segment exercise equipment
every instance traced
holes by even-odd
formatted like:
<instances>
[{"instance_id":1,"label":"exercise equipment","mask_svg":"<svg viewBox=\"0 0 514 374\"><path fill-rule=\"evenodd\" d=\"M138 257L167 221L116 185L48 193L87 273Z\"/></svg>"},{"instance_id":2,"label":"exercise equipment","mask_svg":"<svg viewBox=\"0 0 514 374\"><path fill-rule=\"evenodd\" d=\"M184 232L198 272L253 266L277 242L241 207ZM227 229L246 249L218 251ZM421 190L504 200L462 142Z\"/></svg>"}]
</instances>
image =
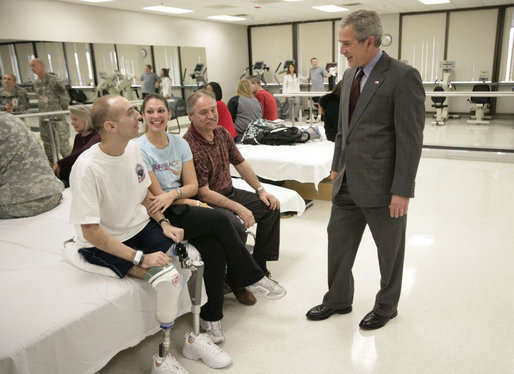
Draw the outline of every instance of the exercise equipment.
<instances>
[{"instance_id":1,"label":"exercise equipment","mask_svg":"<svg viewBox=\"0 0 514 374\"><path fill-rule=\"evenodd\" d=\"M130 100L136 100L138 95L134 95L134 91L132 87L132 82L134 81L135 77L131 75L124 75L119 72L120 71L116 71L111 74L107 74L103 72L100 72L99 75L102 80L96 88L98 98L99 97L110 94L120 95Z\"/></svg>"},{"instance_id":2,"label":"exercise equipment","mask_svg":"<svg viewBox=\"0 0 514 374\"><path fill-rule=\"evenodd\" d=\"M328 77L328 87L330 91L334 88L336 84L337 72L337 63L335 62L328 62L325 67L326 71L330 74L330 77Z\"/></svg>"},{"instance_id":3,"label":"exercise equipment","mask_svg":"<svg viewBox=\"0 0 514 374\"><path fill-rule=\"evenodd\" d=\"M256 61L253 65L249 66L245 69L243 73L240 77L240 79L242 79L246 76L248 76L250 71L263 82L266 87L267 83L265 79L264 74L266 71L269 71L269 67L263 62L265 61Z\"/></svg>"},{"instance_id":4,"label":"exercise equipment","mask_svg":"<svg viewBox=\"0 0 514 374\"><path fill-rule=\"evenodd\" d=\"M488 108L491 102L491 97L479 97L473 96L468 99L470 103L474 104L475 108L475 116L470 116L470 120L467 120L467 123L474 124L489 124L492 117L484 115L484 110ZM483 83L474 85L472 91L474 92L478 91L485 92L490 92L490 85Z\"/></svg>"},{"instance_id":5,"label":"exercise equipment","mask_svg":"<svg viewBox=\"0 0 514 374\"><path fill-rule=\"evenodd\" d=\"M194 69L193 73L189 74L191 78L196 80L197 85L197 89L205 89L206 85L207 85L206 76L205 76L207 69L203 63L197 63Z\"/></svg>"},{"instance_id":6,"label":"exercise equipment","mask_svg":"<svg viewBox=\"0 0 514 374\"><path fill-rule=\"evenodd\" d=\"M432 96L431 99L433 103L432 107L436 109L435 120L430 123L437 125L444 125L446 120L448 117L448 110L447 112L448 105L444 103L446 100L446 96ZM434 89L435 92L444 92L443 87L437 85Z\"/></svg>"}]
</instances>

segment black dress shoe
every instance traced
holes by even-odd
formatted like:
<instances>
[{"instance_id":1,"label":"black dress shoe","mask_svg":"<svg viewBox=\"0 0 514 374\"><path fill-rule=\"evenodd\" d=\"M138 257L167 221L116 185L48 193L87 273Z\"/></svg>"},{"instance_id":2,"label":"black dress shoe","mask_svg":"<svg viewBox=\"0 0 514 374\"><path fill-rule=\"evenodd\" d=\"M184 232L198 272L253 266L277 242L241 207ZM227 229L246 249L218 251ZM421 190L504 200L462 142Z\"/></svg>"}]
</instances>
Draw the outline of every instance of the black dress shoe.
<instances>
[{"instance_id":1,"label":"black dress shoe","mask_svg":"<svg viewBox=\"0 0 514 374\"><path fill-rule=\"evenodd\" d=\"M308 311L306 315L308 319L313 320L324 320L334 314L346 314L352 312L352 306L342 309L334 309L327 306L323 304L321 304L312 308Z\"/></svg>"},{"instance_id":2,"label":"black dress shoe","mask_svg":"<svg viewBox=\"0 0 514 374\"><path fill-rule=\"evenodd\" d=\"M362 319L359 325L361 329L368 330L372 330L377 329L382 327L391 319L395 318L397 315L397 311L396 311L392 314L389 316L381 316L376 314L372 311L371 311Z\"/></svg>"}]
</instances>

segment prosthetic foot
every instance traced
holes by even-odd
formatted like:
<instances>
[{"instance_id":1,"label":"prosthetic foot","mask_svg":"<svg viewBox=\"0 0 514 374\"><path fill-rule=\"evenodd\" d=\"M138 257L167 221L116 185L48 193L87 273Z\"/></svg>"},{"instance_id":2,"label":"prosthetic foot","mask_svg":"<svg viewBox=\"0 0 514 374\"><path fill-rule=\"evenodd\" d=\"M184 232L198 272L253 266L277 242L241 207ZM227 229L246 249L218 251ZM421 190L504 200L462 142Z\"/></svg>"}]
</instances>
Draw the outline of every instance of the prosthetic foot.
<instances>
[{"instance_id":1,"label":"prosthetic foot","mask_svg":"<svg viewBox=\"0 0 514 374\"><path fill-rule=\"evenodd\" d=\"M180 275L172 264L162 268L150 268L144 278L152 285L156 292L156 318L159 323L162 330L163 340L159 347L159 354L153 356L152 374L164 374L179 373L183 374L187 372L169 352L170 344L170 331L173 326L178 313L178 304L180 293L183 287L182 279Z\"/></svg>"}]
</instances>

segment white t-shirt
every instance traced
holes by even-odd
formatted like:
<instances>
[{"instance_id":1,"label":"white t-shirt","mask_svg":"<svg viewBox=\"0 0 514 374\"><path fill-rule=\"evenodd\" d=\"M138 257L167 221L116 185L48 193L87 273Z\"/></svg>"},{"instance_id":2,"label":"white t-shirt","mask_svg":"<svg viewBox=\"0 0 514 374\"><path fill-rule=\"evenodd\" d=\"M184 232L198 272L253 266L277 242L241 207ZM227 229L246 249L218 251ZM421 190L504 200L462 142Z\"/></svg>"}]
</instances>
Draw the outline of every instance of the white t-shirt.
<instances>
[{"instance_id":1,"label":"white t-shirt","mask_svg":"<svg viewBox=\"0 0 514 374\"><path fill-rule=\"evenodd\" d=\"M147 190L151 183L143 158L138 146L134 141L130 141L121 156L109 156L102 151L97 143L81 154L73 166L70 176L70 183L72 194L70 214L70 223L74 224L78 237L77 243L79 248L94 247L84 239L80 224L98 224L116 239L122 242L131 238L141 231L149 221L150 217L142 203L147 194Z\"/></svg>"},{"instance_id":2,"label":"white t-shirt","mask_svg":"<svg viewBox=\"0 0 514 374\"><path fill-rule=\"evenodd\" d=\"M169 145L163 149L159 149L152 144L148 139L146 135L143 135L136 140L142 152L145 165L149 171L153 171L160 184L163 191L167 192L182 186L182 173L183 163L194 159L188 143L181 137L168 133Z\"/></svg>"}]
</instances>

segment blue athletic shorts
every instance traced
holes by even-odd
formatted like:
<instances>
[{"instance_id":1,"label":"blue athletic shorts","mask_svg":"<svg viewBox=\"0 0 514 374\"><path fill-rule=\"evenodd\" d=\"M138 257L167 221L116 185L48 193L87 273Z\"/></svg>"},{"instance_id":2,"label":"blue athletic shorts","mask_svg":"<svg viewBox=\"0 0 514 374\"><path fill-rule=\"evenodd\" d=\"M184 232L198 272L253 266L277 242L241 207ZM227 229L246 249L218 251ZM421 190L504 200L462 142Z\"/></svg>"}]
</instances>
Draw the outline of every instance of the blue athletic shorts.
<instances>
[{"instance_id":1,"label":"blue athletic shorts","mask_svg":"<svg viewBox=\"0 0 514 374\"><path fill-rule=\"evenodd\" d=\"M145 254L161 251L166 253L174 242L163 234L162 229L154 220L151 220L138 234L122 243L136 250L141 250ZM134 266L132 262L110 254L95 247L89 248L81 248L79 251L89 263L109 268L117 274L122 279L130 269Z\"/></svg>"}]
</instances>

